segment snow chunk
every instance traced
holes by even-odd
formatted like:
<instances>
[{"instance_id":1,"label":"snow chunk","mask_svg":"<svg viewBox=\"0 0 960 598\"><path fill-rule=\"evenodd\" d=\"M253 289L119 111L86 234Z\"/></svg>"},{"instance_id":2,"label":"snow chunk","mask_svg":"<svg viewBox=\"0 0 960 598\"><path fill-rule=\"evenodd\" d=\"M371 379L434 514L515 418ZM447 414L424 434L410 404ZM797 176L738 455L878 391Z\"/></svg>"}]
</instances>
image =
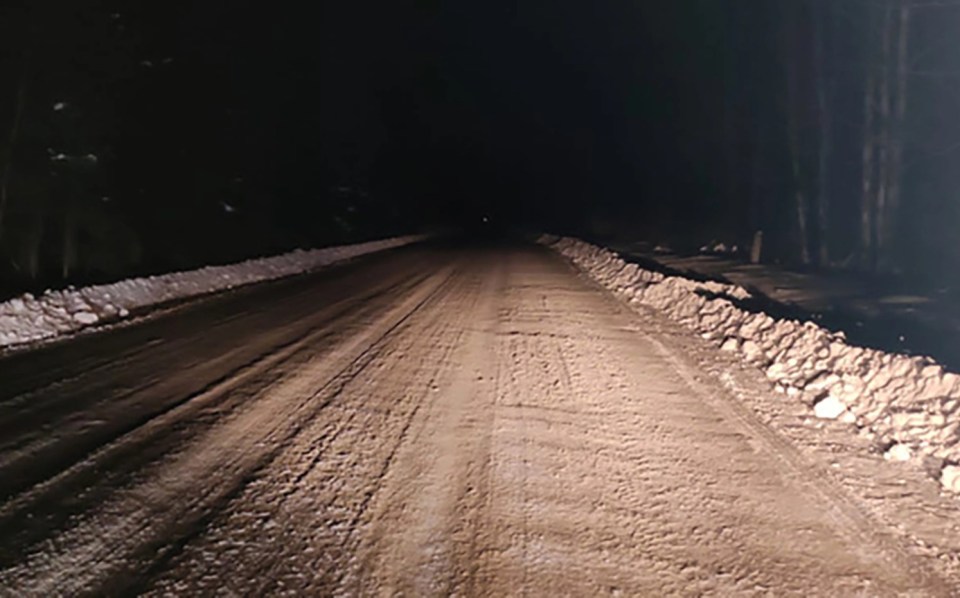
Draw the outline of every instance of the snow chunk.
<instances>
[{"instance_id":1,"label":"snow chunk","mask_svg":"<svg viewBox=\"0 0 960 598\"><path fill-rule=\"evenodd\" d=\"M740 347L741 352L747 361L752 362L759 362L764 359L764 355L760 346L755 341L747 339L749 340L744 341Z\"/></svg>"},{"instance_id":2,"label":"snow chunk","mask_svg":"<svg viewBox=\"0 0 960 598\"><path fill-rule=\"evenodd\" d=\"M77 313L73 314L73 319L78 323L82 325L91 325L96 323L100 319L96 314L89 312L82 311Z\"/></svg>"},{"instance_id":3,"label":"snow chunk","mask_svg":"<svg viewBox=\"0 0 960 598\"><path fill-rule=\"evenodd\" d=\"M738 339L734 337L728 337L721 346L721 350L728 352L734 352L740 350L740 344Z\"/></svg>"},{"instance_id":4,"label":"snow chunk","mask_svg":"<svg viewBox=\"0 0 960 598\"><path fill-rule=\"evenodd\" d=\"M893 445L885 452L884 457L886 460L900 462L909 461L913 455L911 448L906 445L897 443Z\"/></svg>"},{"instance_id":5,"label":"snow chunk","mask_svg":"<svg viewBox=\"0 0 960 598\"><path fill-rule=\"evenodd\" d=\"M941 483L944 488L955 493L960 493L960 466L954 465L946 465L941 472Z\"/></svg>"}]
</instances>

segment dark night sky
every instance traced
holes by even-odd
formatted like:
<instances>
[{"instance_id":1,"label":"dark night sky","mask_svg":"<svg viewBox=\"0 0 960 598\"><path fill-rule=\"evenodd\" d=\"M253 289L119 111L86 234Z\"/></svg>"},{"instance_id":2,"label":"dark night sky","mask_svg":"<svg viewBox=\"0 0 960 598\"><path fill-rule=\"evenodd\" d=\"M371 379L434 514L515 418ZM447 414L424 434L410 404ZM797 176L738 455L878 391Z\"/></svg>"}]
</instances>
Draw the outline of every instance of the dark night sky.
<instances>
[{"instance_id":1,"label":"dark night sky","mask_svg":"<svg viewBox=\"0 0 960 598\"><path fill-rule=\"evenodd\" d=\"M250 153L250 166L266 177L282 177L291 200L302 201L320 175L368 188L384 201L439 217L473 216L488 210L510 219L551 218L561 225L601 212L606 204L642 203L673 193L709 194L712 176L705 155L716 150L723 67L724 18L718 2L671 3L609 2L600 4L540 2L402 3L369 1L344 3L320 3L264 12L263 6L193 7L180 36L181 51L225 74L230 106L241 115L238 137Z\"/></svg>"}]
</instances>

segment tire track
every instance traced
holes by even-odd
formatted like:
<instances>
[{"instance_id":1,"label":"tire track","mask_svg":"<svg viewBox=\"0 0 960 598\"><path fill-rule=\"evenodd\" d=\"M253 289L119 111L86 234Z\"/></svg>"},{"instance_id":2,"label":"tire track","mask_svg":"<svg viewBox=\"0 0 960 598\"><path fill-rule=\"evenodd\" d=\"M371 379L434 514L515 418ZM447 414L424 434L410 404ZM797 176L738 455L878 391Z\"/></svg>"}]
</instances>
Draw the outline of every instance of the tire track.
<instances>
[{"instance_id":1,"label":"tire track","mask_svg":"<svg viewBox=\"0 0 960 598\"><path fill-rule=\"evenodd\" d=\"M376 301L385 299L389 291L408 292L422 282L424 278L413 278L401 286L379 290L368 297L372 302L364 302L352 307L343 302L333 305L314 327L308 328L296 339L228 374L199 393L181 399L163 411L146 416L133 427L83 458L83 453L66 455L77 460L76 464L10 499L0 507L0 536L6 539L0 547L0 569L23 558L26 551L50 534L67 530L80 514L103 501L111 494L135 482L132 475L217 424L221 419L252 400L256 394L288 377L304 364L322 354L326 347L340 342L336 334L322 328L323 324L350 312L348 322L340 322L340 327L346 329L372 317L379 308ZM28 458L23 458L24 467L33 467L38 477L46 471ZM15 491L14 479L8 478L7 491ZM23 522L28 516L32 523L24 529Z\"/></svg>"},{"instance_id":2,"label":"tire track","mask_svg":"<svg viewBox=\"0 0 960 598\"><path fill-rule=\"evenodd\" d=\"M447 348L436 362L432 385L436 386L435 398L419 408L423 413L408 434L409 440L400 448L386 484L379 491L366 531L351 551L363 555L362 575L353 586L338 586L338 593L357 593L374 586L384 593L418 595L449 595L474 582L476 535L482 535L482 485L489 456L494 377L493 345L504 284L504 263L494 258L487 258L474 266L456 294L444 306Z\"/></svg>"},{"instance_id":3,"label":"tire track","mask_svg":"<svg viewBox=\"0 0 960 598\"><path fill-rule=\"evenodd\" d=\"M187 523L200 519L206 511L217 508L240 480L266 463L270 447L281 446L290 421L303 412L305 389L332 376L322 372L343 370L336 362L351 363L384 335L389 334L450 277L448 270L435 275L408 298L379 318L379 323L338 348L339 359L320 359L316 364L302 368L290 380L263 390L261 398L204 434L179 452L169 454L158 464L140 473L141 480L131 487L115 492L105 504L84 515L76 525L58 535L56 551L41 546L17 564L0 571L0 586L18 589L20 595L50 595L84 591L112 578L122 579L131 573L131 555L139 554L138 547L166 543L187 532ZM157 417L153 425L162 428L173 423ZM133 562L133 570L139 569L143 563Z\"/></svg>"},{"instance_id":4,"label":"tire track","mask_svg":"<svg viewBox=\"0 0 960 598\"><path fill-rule=\"evenodd\" d=\"M138 381L132 388L111 392L84 391L87 398L73 401L70 412L59 420L40 426L34 415L42 406L8 420L8 424L19 432L0 454L0 475L6 482L0 490L0 500L6 500L55 472L66 468L116 438L129 433L195 397L208 394L210 390L227 385L240 376L250 378L249 373L275 353L289 353L290 349L307 350L327 333L324 326L340 318L347 318L347 324L358 316L350 312L373 313L372 303L388 298L393 293L402 294L407 292L422 280L422 275L378 285L373 291L360 298L352 297L339 301L312 315L309 322L292 333L282 331L276 335L278 344L270 344L266 353L249 350L241 343L236 349L214 358L195 362L195 366L212 373L215 377L196 388L195 378L203 379L204 374L196 375L187 370L170 379ZM182 348L175 345L166 350L177 354ZM97 401L101 407L91 408L87 401ZM250 356L236 365L236 356L243 358L245 353ZM111 383L108 379L101 383L106 388ZM225 372L219 364L232 368Z\"/></svg>"},{"instance_id":5,"label":"tire track","mask_svg":"<svg viewBox=\"0 0 960 598\"><path fill-rule=\"evenodd\" d=\"M389 336L365 372L377 375L375 379L351 380L334 396L321 418L314 419L245 492L224 508L202 537L190 545L149 586L148 594L190 593L205 594L214 590L206 584L211 577L219 578L229 569L229 587L243 587L242 592L260 595L296 590L299 596L330 592L351 567L347 554L367 510L407 436L407 431L424 401L422 396L407 390L397 402L388 400L397 387L391 380L391 370L414 387L430 388L435 362L431 347L443 346L449 323L435 320L435 308L456 292L456 275L449 285L429 299ZM213 566L203 556L214 548L227 554L225 560ZM411 371L407 355L418 355L418 365ZM328 562L308 562L321 556L338 558ZM425 377L423 384L415 384L418 368ZM305 579L302 568L311 570Z\"/></svg>"}]
</instances>

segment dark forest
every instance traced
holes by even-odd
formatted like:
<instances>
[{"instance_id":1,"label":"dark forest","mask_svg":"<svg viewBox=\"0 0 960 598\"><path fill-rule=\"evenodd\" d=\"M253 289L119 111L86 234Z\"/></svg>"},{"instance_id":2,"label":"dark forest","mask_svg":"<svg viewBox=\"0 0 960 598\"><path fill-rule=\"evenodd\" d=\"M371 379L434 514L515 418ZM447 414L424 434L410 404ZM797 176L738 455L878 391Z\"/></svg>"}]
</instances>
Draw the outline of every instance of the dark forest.
<instances>
[{"instance_id":1,"label":"dark forest","mask_svg":"<svg viewBox=\"0 0 960 598\"><path fill-rule=\"evenodd\" d=\"M290 5L13 0L0 7L0 140L0 279L6 292L180 269L282 251L467 224L487 215L510 227L667 243L681 251L716 239L745 248L763 230L762 260L800 266L908 275L929 282L954 272L960 261L955 231L960 223L960 129L954 116L960 96L960 51L955 48L960 6L943 0L804 0L752 3L729 0L692 0L671 3L363 2Z\"/></svg>"}]
</instances>

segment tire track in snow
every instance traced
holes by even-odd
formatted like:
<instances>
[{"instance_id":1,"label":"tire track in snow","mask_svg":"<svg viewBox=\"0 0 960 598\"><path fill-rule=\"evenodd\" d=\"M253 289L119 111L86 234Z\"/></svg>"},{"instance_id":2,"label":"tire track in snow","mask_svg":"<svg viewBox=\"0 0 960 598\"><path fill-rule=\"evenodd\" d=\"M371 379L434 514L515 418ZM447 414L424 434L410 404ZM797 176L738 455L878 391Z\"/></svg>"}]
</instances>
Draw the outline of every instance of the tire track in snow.
<instances>
[{"instance_id":1,"label":"tire track in snow","mask_svg":"<svg viewBox=\"0 0 960 598\"><path fill-rule=\"evenodd\" d=\"M286 426L302 413L305 400L296 398L313 394L307 389L330 376L331 361L344 361L342 357L337 360L322 359L298 372L295 377L277 387L267 388L267 393L249 409L197 438L195 451L187 447L158 464L140 484L115 494L95 511L84 515L80 523L58 536L56 550L43 545L16 565L0 570L0 586L15 588L24 595L51 595L95 590L104 582L120 586L144 564L130 557L144 551L140 548L162 545L179 535L187 534L190 521L200 520L207 511L217 508L242 479L269 461L265 454L273 445L282 444ZM442 271L432 277L411 296L382 316L377 324L339 348L339 355L361 355L382 336L390 333L449 278L449 271ZM273 423L266 429L262 429L265 422ZM356 357L345 359L349 365Z\"/></svg>"},{"instance_id":2,"label":"tire track in snow","mask_svg":"<svg viewBox=\"0 0 960 598\"><path fill-rule=\"evenodd\" d=\"M0 509L0 535L9 537L0 549L0 568L23 557L26 548L41 541L48 534L60 530L78 514L96 505L118 489L133 483L132 474L215 425L222 418L255 398L258 392L276 383L337 340L323 325L349 312L350 318L339 327L349 329L353 322L370 320L379 308L376 302L361 302L352 307L350 300L332 305L321 312L315 323L293 340L227 374L203 391L184 398L164 411L147 415L138 426L107 443L100 449L49 479L8 500ZM373 292L368 299L386 299L389 292L405 293L422 282L423 277L415 277L398 287L390 286ZM35 521L29 528L17 531L25 516ZM27 456L21 456L24 466L37 467ZM15 491L11 480L5 490ZM34 474L40 476L45 470L37 468ZM80 458L83 453L65 456Z\"/></svg>"},{"instance_id":3,"label":"tire track in snow","mask_svg":"<svg viewBox=\"0 0 960 598\"><path fill-rule=\"evenodd\" d=\"M225 583L235 591L256 594L291 592L301 595L328 594L362 564L350 557L365 514L389 472L425 397L415 392L421 387L430 397L437 357L435 347L446 353L454 347L447 335L450 322L435 319L433 309L455 293L456 275L442 293L435 294L396 331L365 371L374 377L348 382L322 417L307 427L293 445L211 525L208 533L190 546L151 585L149 594L213 592L210 580L228 578ZM212 564L205 558L212 550L227 554L226 560ZM407 381L406 389L400 392L392 377Z\"/></svg>"},{"instance_id":4,"label":"tire track in snow","mask_svg":"<svg viewBox=\"0 0 960 598\"><path fill-rule=\"evenodd\" d=\"M359 298L355 296L343 299L311 315L307 322L295 322L295 331L282 330L269 334L270 350L265 356L257 347L248 348L242 343L230 350L213 358L192 363L172 377L157 379L149 376L143 381L142 368L130 369L134 381L131 389L121 384L119 392L109 389L118 383L115 377L107 377L91 389L84 389L80 397L70 394L57 395L57 400L70 402L70 409L66 414L42 423L37 419L45 416L46 405L37 405L6 420L16 432L6 449L0 452L0 474L7 482L0 490L0 500L8 499L18 492L42 480L44 475L66 467L118 437L129 433L189 400L193 396L203 396L219 386L234 384L239 374L246 376L273 353L308 347L324 335L328 324L355 311L370 310L370 302L389 297L391 293L404 293L422 278L415 276L408 279L392 280ZM187 338L166 349L163 354L176 356L188 349L192 338ZM158 371L165 371L161 364L157 364Z\"/></svg>"},{"instance_id":5,"label":"tire track in snow","mask_svg":"<svg viewBox=\"0 0 960 598\"><path fill-rule=\"evenodd\" d=\"M472 582L473 538L479 533L482 513L477 491L484 468L475 464L485 462L488 454L492 396L491 387L496 384L493 368L493 339L497 323L497 310L504 284L504 265L495 259L486 258L470 271L442 309L447 313L444 355L435 361L434 398L421 407L423 414L413 425L414 429L378 497L376 511L371 513L372 527L365 532L365 541L357 544L356 551L368 555L364 559L364 575L356 586L339 588L348 593L362 592L363 587L376 587L385 593L419 595L451 595Z\"/></svg>"}]
</instances>

